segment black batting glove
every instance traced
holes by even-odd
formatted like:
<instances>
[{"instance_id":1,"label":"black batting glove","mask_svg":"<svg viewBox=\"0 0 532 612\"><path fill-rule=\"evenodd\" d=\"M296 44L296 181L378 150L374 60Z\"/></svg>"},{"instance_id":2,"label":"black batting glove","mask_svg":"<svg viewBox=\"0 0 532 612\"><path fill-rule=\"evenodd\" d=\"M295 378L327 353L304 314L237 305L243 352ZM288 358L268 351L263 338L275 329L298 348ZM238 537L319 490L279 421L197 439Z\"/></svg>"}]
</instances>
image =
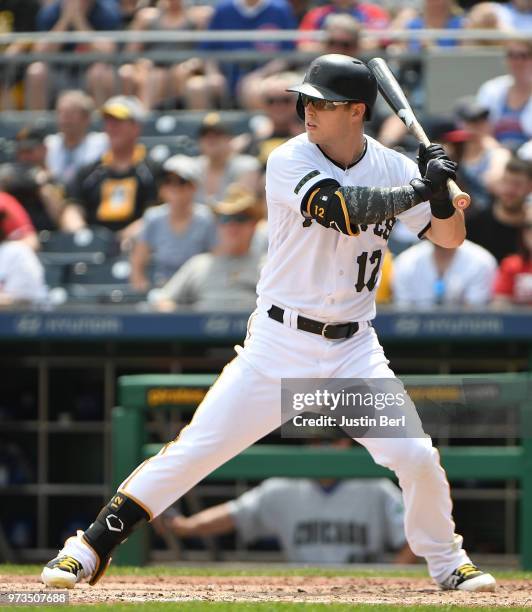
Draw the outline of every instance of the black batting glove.
<instances>
[{"instance_id":1,"label":"black batting glove","mask_svg":"<svg viewBox=\"0 0 532 612\"><path fill-rule=\"evenodd\" d=\"M456 179L456 172L457 164L451 161L448 159L432 159L428 161L427 168L425 173L422 179L413 179L410 184L422 199L422 201L431 200L435 198L437 200L443 198L447 190L447 179Z\"/></svg>"},{"instance_id":2,"label":"black batting glove","mask_svg":"<svg viewBox=\"0 0 532 612\"><path fill-rule=\"evenodd\" d=\"M455 211L449 192L447 185L447 181L449 178L455 180L456 178L456 174L457 164L451 161L447 157L443 158L441 157L436 160L429 160L425 176L428 176L431 165L437 161L444 162L451 172L451 174L444 182L442 188L435 192L429 200L431 209L432 216L441 219L446 219L451 217ZM438 177L435 181L439 181Z\"/></svg>"},{"instance_id":3,"label":"black batting glove","mask_svg":"<svg viewBox=\"0 0 532 612\"><path fill-rule=\"evenodd\" d=\"M443 146L439 144L433 143L428 146L420 143L417 160L419 172L423 177L426 173L428 163L431 159L450 160ZM429 198L432 215L437 218L444 219L451 217L455 211L453 204L447 189L445 189Z\"/></svg>"},{"instance_id":4,"label":"black batting glove","mask_svg":"<svg viewBox=\"0 0 532 612\"><path fill-rule=\"evenodd\" d=\"M417 161L420 174L424 176L426 172L428 162L432 159L443 159L441 158L449 159L444 147L441 144L431 143L428 147L421 142L418 149Z\"/></svg>"},{"instance_id":5,"label":"black batting glove","mask_svg":"<svg viewBox=\"0 0 532 612\"><path fill-rule=\"evenodd\" d=\"M457 164L446 157L440 159L432 159L428 161L426 172L423 174L423 179L430 182L431 186L432 195L441 195L441 191L447 191L447 180L450 179L456 180L456 176Z\"/></svg>"}]
</instances>

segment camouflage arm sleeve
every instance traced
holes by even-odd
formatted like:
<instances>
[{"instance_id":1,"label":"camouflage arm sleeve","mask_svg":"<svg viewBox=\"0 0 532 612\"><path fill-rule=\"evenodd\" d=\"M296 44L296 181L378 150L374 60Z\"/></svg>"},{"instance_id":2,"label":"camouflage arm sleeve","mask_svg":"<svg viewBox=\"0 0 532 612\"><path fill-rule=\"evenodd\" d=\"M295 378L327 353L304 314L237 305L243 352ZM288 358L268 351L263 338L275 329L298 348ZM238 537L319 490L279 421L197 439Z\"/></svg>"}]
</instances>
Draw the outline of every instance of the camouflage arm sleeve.
<instances>
[{"instance_id":1,"label":"camouflage arm sleeve","mask_svg":"<svg viewBox=\"0 0 532 612\"><path fill-rule=\"evenodd\" d=\"M337 191L342 207L346 207L350 222L354 225L363 224L375 224L394 217L418 204L422 201L417 193L411 185L389 188L342 186Z\"/></svg>"},{"instance_id":2,"label":"camouflage arm sleeve","mask_svg":"<svg viewBox=\"0 0 532 612\"><path fill-rule=\"evenodd\" d=\"M357 235L359 231L358 225L364 225L375 224L394 217L424 201L423 184L419 179L421 190L414 179L411 184L405 186L389 188L372 187L340 186L336 180L328 180L321 183L305 198L302 207L302 213L307 219L312 218L322 225L348 235Z\"/></svg>"}]
</instances>

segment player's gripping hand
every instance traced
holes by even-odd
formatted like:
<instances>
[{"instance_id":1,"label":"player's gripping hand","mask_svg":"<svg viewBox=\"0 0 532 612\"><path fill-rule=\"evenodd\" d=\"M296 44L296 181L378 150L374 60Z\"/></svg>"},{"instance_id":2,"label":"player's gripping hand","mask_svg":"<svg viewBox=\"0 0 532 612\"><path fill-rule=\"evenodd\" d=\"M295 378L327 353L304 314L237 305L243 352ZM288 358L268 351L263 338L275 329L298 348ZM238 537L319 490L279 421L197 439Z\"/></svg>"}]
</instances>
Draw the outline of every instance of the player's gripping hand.
<instances>
[{"instance_id":1,"label":"player's gripping hand","mask_svg":"<svg viewBox=\"0 0 532 612\"><path fill-rule=\"evenodd\" d=\"M441 158L449 159L449 158L444 148L441 144L433 143L427 146L422 143L420 143L418 150L417 158L418 168L421 176L424 176L426 172L429 160L434 159L443 159Z\"/></svg>"},{"instance_id":2,"label":"player's gripping hand","mask_svg":"<svg viewBox=\"0 0 532 612\"><path fill-rule=\"evenodd\" d=\"M448 158L440 158L438 159L431 159L428 161L426 170L423 176L423 180L428 182L431 193L431 197L437 196L441 196L443 192L447 193L447 180L450 179L456 180L456 174L457 164Z\"/></svg>"},{"instance_id":3,"label":"player's gripping hand","mask_svg":"<svg viewBox=\"0 0 532 612\"><path fill-rule=\"evenodd\" d=\"M419 146L417 160L420 173L423 177L427 170L427 165L430 160L435 159L449 159L443 146L439 144L433 143L428 146L421 144ZM454 209L451 198L447 189L443 189L442 191L433 195L430 199L431 211L433 216L442 219L448 218L454 214Z\"/></svg>"},{"instance_id":4,"label":"player's gripping hand","mask_svg":"<svg viewBox=\"0 0 532 612\"><path fill-rule=\"evenodd\" d=\"M440 218L447 218L454 214L454 210L448 194L447 183L447 179L456 179L456 171L457 165L448 158L444 157L445 158L429 159L427 163L427 167L422 179L415 179L410 183L417 193L424 201L429 200L431 205L431 211L434 216Z\"/></svg>"}]
</instances>

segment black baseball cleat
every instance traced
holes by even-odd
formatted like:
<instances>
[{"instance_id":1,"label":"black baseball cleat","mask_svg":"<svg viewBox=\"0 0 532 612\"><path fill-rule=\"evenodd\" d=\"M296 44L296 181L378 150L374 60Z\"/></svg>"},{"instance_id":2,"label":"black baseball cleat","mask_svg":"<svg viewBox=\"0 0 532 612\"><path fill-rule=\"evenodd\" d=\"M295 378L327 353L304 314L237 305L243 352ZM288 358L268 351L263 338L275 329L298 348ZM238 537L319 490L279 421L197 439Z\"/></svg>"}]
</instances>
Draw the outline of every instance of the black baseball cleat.
<instances>
[{"instance_id":1,"label":"black baseball cleat","mask_svg":"<svg viewBox=\"0 0 532 612\"><path fill-rule=\"evenodd\" d=\"M471 563L467 563L460 566L444 581L438 585L444 590L458 590L472 592L479 592L494 591L496 587L496 580L491 574L483 572Z\"/></svg>"},{"instance_id":2,"label":"black baseball cleat","mask_svg":"<svg viewBox=\"0 0 532 612\"><path fill-rule=\"evenodd\" d=\"M41 579L44 584L49 587L62 588L73 588L77 582L81 580L84 576L84 571L81 563L71 556L61 556L53 559L44 567L41 575Z\"/></svg>"}]
</instances>

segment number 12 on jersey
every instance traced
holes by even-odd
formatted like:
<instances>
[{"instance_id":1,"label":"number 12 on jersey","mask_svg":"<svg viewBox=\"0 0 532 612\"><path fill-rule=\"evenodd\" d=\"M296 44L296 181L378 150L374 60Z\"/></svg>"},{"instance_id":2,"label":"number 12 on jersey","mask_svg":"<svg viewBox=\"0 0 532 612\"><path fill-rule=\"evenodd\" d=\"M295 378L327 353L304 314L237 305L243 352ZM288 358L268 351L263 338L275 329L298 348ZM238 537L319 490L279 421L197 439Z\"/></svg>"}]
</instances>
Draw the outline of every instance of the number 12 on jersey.
<instances>
[{"instance_id":1,"label":"number 12 on jersey","mask_svg":"<svg viewBox=\"0 0 532 612\"><path fill-rule=\"evenodd\" d=\"M370 292L375 288L382 259L382 250L374 250L370 256L368 252L361 253L356 259L358 266L358 274L357 281L355 285L356 292L361 292L366 287ZM371 268L369 279L366 282L366 269L368 266L368 260Z\"/></svg>"}]
</instances>

